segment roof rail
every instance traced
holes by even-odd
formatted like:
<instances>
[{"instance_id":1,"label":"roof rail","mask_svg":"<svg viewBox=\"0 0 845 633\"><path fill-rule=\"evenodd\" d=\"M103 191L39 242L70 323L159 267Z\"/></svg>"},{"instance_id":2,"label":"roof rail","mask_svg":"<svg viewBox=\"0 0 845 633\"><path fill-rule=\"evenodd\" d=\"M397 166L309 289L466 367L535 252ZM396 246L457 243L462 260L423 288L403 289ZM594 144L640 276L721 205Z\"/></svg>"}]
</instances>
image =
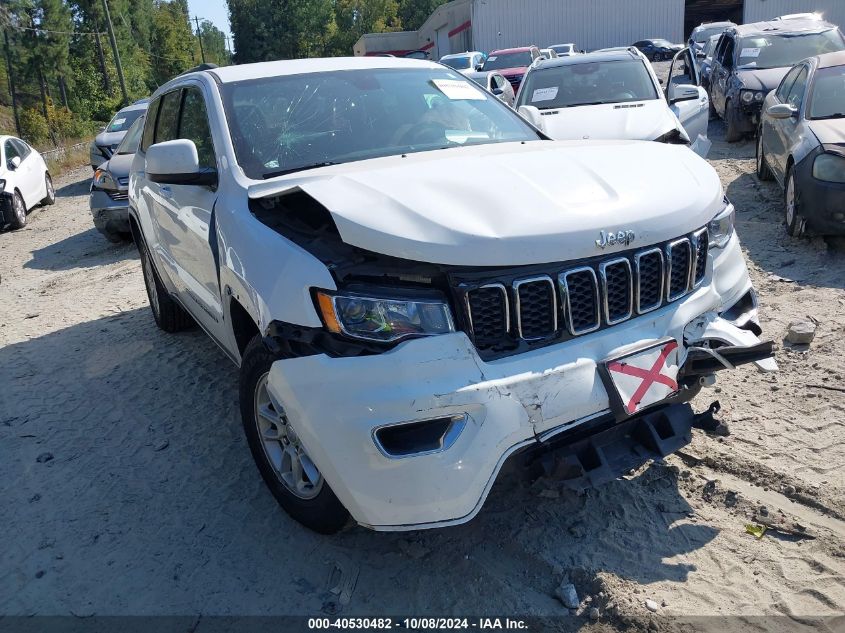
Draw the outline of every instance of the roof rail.
<instances>
[{"instance_id":1,"label":"roof rail","mask_svg":"<svg viewBox=\"0 0 845 633\"><path fill-rule=\"evenodd\" d=\"M213 69L218 68L218 65L213 63L202 63L194 67L188 69L176 76L179 76L195 72L199 72Z\"/></svg>"}]
</instances>

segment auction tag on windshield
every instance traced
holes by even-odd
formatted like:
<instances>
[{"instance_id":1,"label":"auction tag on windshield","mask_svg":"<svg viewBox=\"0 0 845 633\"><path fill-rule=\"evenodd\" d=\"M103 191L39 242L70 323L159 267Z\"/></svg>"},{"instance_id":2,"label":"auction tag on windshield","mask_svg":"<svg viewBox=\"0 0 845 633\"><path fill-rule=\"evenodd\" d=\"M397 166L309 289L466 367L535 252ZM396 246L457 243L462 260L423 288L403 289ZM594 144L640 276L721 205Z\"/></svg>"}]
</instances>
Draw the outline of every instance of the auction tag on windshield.
<instances>
[{"instance_id":1,"label":"auction tag on windshield","mask_svg":"<svg viewBox=\"0 0 845 633\"><path fill-rule=\"evenodd\" d=\"M470 83L458 80L445 80L437 79L432 81L435 86L450 100L485 100L486 98L482 92Z\"/></svg>"},{"instance_id":2,"label":"auction tag on windshield","mask_svg":"<svg viewBox=\"0 0 845 633\"><path fill-rule=\"evenodd\" d=\"M549 101L555 99L558 93L558 87L551 87L547 88L537 89L533 93L531 101L534 102L538 102Z\"/></svg>"},{"instance_id":3,"label":"auction tag on windshield","mask_svg":"<svg viewBox=\"0 0 845 633\"><path fill-rule=\"evenodd\" d=\"M118 118L120 119L115 119L112 123L112 127L121 125L122 124L126 121L126 118Z\"/></svg>"},{"instance_id":4,"label":"auction tag on windshield","mask_svg":"<svg viewBox=\"0 0 845 633\"><path fill-rule=\"evenodd\" d=\"M760 55L761 49L759 48L743 48L741 51L740 57L743 58L747 57L751 58L755 58Z\"/></svg>"}]
</instances>

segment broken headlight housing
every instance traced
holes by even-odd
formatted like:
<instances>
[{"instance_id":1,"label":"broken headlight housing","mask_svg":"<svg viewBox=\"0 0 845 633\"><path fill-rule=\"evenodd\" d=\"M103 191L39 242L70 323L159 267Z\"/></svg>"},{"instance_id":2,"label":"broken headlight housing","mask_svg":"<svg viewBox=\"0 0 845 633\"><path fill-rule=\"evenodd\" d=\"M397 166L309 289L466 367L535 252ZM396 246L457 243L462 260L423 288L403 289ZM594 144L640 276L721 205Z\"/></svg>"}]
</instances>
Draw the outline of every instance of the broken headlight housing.
<instances>
[{"instance_id":1,"label":"broken headlight housing","mask_svg":"<svg viewBox=\"0 0 845 633\"><path fill-rule=\"evenodd\" d=\"M822 181L836 183L845 183L845 157L829 153L821 153L814 160L812 172L813 177Z\"/></svg>"},{"instance_id":2,"label":"broken headlight housing","mask_svg":"<svg viewBox=\"0 0 845 633\"><path fill-rule=\"evenodd\" d=\"M425 298L389 298L348 293L332 293L316 291L316 302L326 328L331 332L359 339L388 343L398 342L402 339L443 334L454 332L455 328L450 309L444 301Z\"/></svg>"},{"instance_id":3,"label":"broken headlight housing","mask_svg":"<svg viewBox=\"0 0 845 633\"><path fill-rule=\"evenodd\" d=\"M120 189L117 183L110 173L106 170L98 168L95 172L93 179L93 185L97 188L105 190L114 191Z\"/></svg>"},{"instance_id":4,"label":"broken headlight housing","mask_svg":"<svg viewBox=\"0 0 845 633\"><path fill-rule=\"evenodd\" d=\"M748 105L752 103L761 103L765 97L765 92L761 91L747 90L740 90L740 98L743 104Z\"/></svg>"},{"instance_id":5,"label":"broken headlight housing","mask_svg":"<svg viewBox=\"0 0 845 633\"><path fill-rule=\"evenodd\" d=\"M707 226L709 237L709 248L723 248L727 244L734 232L735 217L736 215L734 206L726 200L726 206L709 222Z\"/></svg>"}]
</instances>

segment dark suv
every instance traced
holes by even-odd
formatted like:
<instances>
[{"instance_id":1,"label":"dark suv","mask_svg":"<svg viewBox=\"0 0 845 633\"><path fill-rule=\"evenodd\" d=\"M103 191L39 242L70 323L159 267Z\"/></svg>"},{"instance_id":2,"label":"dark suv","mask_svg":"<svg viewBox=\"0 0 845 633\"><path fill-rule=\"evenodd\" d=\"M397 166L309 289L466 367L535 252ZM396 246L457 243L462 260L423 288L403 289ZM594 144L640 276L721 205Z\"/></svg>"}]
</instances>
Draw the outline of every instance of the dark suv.
<instances>
[{"instance_id":1,"label":"dark suv","mask_svg":"<svg viewBox=\"0 0 845 633\"><path fill-rule=\"evenodd\" d=\"M768 93L776 88L791 67L806 58L829 52L845 50L845 40L837 27L824 21L808 20L764 22L732 27L726 30L719 41L714 54L710 79L710 95L711 113L722 117L726 124L726 141L737 142L746 134L752 134L757 130L763 101Z\"/></svg>"}]
</instances>

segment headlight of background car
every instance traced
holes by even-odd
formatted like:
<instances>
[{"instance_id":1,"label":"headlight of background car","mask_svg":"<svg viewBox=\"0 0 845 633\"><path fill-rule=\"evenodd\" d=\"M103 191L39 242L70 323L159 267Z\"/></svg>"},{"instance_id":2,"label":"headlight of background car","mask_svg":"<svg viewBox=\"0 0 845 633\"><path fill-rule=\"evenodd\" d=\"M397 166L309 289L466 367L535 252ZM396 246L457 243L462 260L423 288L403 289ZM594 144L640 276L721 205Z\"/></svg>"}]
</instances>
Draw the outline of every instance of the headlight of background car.
<instances>
[{"instance_id":1,"label":"headlight of background car","mask_svg":"<svg viewBox=\"0 0 845 633\"><path fill-rule=\"evenodd\" d=\"M317 302L325 324L328 330L335 333L342 333L355 338L383 342L394 342L405 338L443 334L456 331L448 304L432 300L388 299L351 295L330 295L324 292L316 292Z\"/></svg>"},{"instance_id":2,"label":"headlight of background car","mask_svg":"<svg viewBox=\"0 0 845 633\"><path fill-rule=\"evenodd\" d=\"M750 104L753 102L762 102L765 96L765 93L761 91L745 90L741 90L741 99L744 104Z\"/></svg>"},{"instance_id":3,"label":"headlight of background car","mask_svg":"<svg viewBox=\"0 0 845 633\"><path fill-rule=\"evenodd\" d=\"M817 156L814 161L812 175L816 179L828 182L841 183L845 183L845 158L834 154L824 153Z\"/></svg>"},{"instance_id":4,"label":"headlight of background car","mask_svg":"<svg viewBox=\"0 0 845 633\"><path fill-rule=\"evenodd\" d=\"M722 248L727 244L734 232L735 214L735 207L729 202L726 207L721 211L708 223L709 243L710 248Z\"/></svg>"},{"instance_id":5,"label":"headlight of background car","mask_svg":"<svg viewBox=\"0 0 845 633\"><path fill-rule=\"evenodd\" d=\"M119 188L115 180L107 170L97 169L94 174L93 181L95 187L106 190L118 190Z\"/></svg>"}]
</instances>

